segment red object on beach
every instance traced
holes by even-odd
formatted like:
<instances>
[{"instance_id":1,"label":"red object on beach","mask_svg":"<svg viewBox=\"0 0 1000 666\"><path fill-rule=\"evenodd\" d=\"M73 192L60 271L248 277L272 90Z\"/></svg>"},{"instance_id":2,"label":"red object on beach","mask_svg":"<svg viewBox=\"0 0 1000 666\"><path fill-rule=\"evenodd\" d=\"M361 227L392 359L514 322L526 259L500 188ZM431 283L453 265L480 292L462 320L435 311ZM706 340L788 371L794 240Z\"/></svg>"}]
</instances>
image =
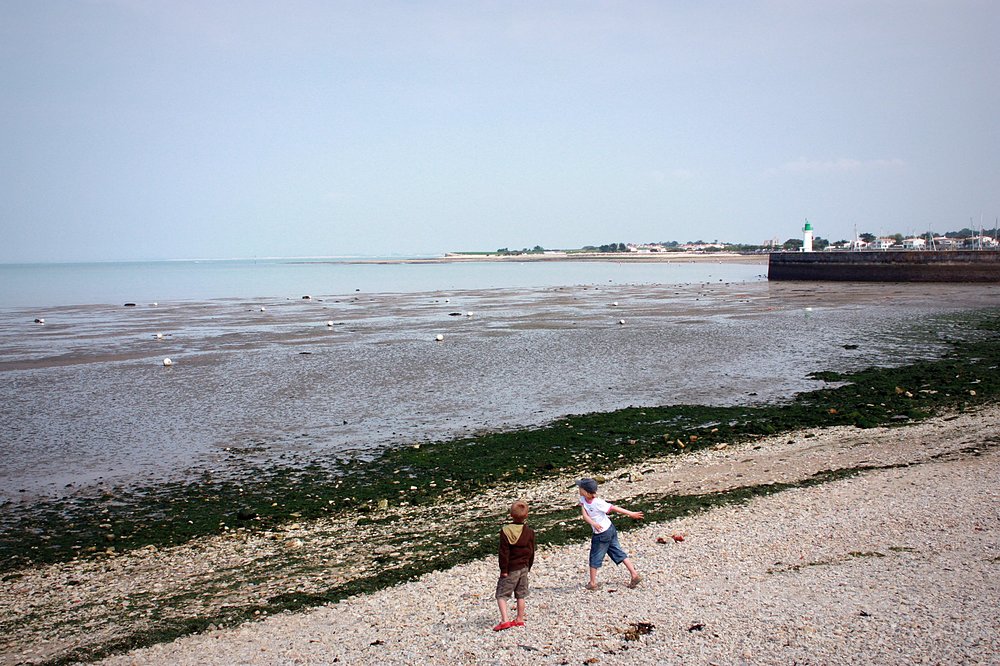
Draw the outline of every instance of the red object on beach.
<instances>
[{"instance_id":1,"label":"red object on beach","mask_svg":"<svg viewBox=\"0 0 1000 666\"><path fill-rule=\"evenodd\" d=\"M495 631L500 631L508 629L514 626L514 622L508 621L509 622L504 622L497 625L492 629Z\"/></svg>"},{"instance_id":2,"label":"red object on beach","mask_svg":"<svg viewBox=\"0 0 1000 666\"><path fill-rule=\"evenodd\" d=\"M666 544L667 542L667 540L663 537L657 537L656 542L659 544Z\"/></svg>"},{"instance_id":3,"label":"red object on beach","mask_svg":"<svg viewBox=\"0 0 1000 666\"><path fill-rule=\"evenodd\" d=\"M672 535L672 539L676 542L680 542L684 541L684 537L681 533L676 533Z\"/></svg>"}]
</instances>

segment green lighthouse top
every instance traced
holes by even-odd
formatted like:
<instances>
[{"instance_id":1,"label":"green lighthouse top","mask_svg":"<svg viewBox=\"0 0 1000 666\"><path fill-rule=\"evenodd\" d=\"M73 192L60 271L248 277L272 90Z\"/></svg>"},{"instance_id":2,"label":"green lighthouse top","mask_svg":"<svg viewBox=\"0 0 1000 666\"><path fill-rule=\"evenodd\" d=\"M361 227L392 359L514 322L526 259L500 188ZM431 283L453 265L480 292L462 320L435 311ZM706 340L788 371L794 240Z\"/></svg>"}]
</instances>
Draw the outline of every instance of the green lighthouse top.
<instances>
[{"instance_id":1,"label":"green lighthouse top","mask_svg":"<svg viewBox=\"0 0 1000 666\"><path fill-rule=\"evenodd\" d=\"M812 228L810 223L806 220L804 228L804 231L812 231Z\"/></svg>"}]
</instances>

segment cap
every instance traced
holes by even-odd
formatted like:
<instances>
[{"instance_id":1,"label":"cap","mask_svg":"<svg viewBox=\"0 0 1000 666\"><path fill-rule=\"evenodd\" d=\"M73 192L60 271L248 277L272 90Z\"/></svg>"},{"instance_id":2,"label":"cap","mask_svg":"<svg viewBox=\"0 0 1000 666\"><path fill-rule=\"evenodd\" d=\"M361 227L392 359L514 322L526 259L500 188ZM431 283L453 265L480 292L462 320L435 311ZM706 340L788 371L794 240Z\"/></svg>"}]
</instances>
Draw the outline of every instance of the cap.
<instances>
[{"instance_id":1,"label":"cap","mask_svg":"<svg viewBox=\"0 0 1000 666\"><path fill-rule=\"evenodd\" d=\"M592 478L584 478L577 481L576 485L582 489L592 494L597 492L598 488L598 484L596 480Z\"/></svg>"}]
</instances>

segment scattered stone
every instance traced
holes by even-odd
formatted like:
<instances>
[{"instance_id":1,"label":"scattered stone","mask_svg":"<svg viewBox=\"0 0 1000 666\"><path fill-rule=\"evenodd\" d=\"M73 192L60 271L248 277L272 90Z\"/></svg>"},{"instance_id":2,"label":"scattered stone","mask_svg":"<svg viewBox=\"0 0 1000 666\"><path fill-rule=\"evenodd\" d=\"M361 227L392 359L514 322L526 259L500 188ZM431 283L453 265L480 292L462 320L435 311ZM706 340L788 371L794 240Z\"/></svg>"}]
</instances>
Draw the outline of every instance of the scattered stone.
<instances>
[{"instance_id":1,"label":"scattered stone","mask_svg":"<svg viewBox=\"0 0 1000 666\"><path fill-rule=\"evenodd\" d=\"M440 342L441 342L444 340L444 336L441 334L437 334L435 337L435 341Z\"/></svg>"},{"instance_id":2,"label":"scattered stone","mask_svg":"<svg viewBox=\"0 0 1000 666\"><path fill-rule=\"evenodd\" d=\"M173 361L169 358L164 358L162 362L163 366L168 367L172 366L173 365Z\"/></svg>"}]
</instances>

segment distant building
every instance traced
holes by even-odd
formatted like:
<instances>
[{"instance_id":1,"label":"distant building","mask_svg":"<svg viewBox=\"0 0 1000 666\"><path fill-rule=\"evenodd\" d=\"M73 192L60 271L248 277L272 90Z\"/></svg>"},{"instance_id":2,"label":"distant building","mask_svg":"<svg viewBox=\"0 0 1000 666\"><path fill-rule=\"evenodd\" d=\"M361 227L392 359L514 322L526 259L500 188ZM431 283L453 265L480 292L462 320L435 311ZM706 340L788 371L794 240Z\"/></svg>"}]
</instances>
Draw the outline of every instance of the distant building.
<instances>
[{"instance_id":1,"label":"distant building","mask_svg":"<svg viewBox=\"0 0 1000 666\"><path fill-rule=\"evenodd\" d=\"M985 235L975 236L964 239L964 246L968 248L996 248L998 245L998 241L992 237Z\"/></svg>"},{"instance_id":2,"label":"distant building","mask_svg":"<svg viewBox=\"0 0 1000 666\"><path fill-rule=\"evenodd\" d=\"M926 245L925 239L917 237L913 237L911 238L907 238L903 240L903 248L913 250L925 249Z\"/></svg>"},{"instance_id":3,"label":"distant building","mask_svg":"<svg viewBox=\"0 0 1000 666\"><path fill-rule=\"evenodd\" d=\"M891 238L884 238L878 238L869 246L873 249L878 250L887 250L891 248L895 243L895 239Z\"/></svg>"},{"instance_id":4,"label":"distant building","mask_svg":"<svg viewBox=\"0 0 1000 666\"><path fill-rule=\"evenodd\" d=\"M663 245L659 244L628 244L627 247L628 252L645 253L658 253L667 251Z\"/></svg>"}]
</instances>

